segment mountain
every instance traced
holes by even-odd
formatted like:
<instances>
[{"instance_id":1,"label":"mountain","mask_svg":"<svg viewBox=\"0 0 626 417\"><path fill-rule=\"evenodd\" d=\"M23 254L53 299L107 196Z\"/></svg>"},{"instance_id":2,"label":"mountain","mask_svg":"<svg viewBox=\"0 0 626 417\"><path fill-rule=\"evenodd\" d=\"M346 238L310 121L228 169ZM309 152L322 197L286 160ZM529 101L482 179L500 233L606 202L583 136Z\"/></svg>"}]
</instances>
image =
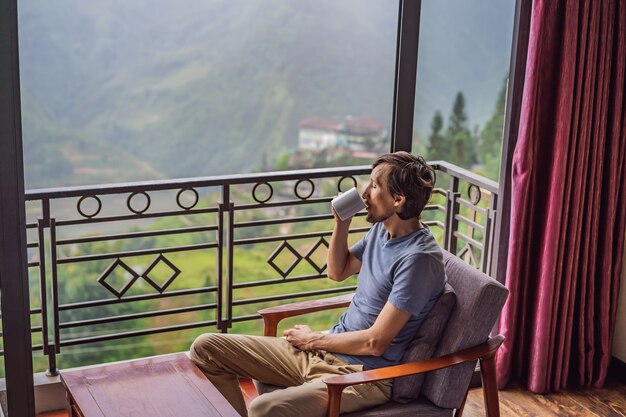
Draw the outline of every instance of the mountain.
<instances>
[{"instance_id":1,"label":"mountain","mask_svg":"<svg viewBox=\"0 0 626 417\"><path fill-rule=\"evenodd\" d=\"M148 178L156 179L165 178L163 174L155 170L146 163L115 146L103 142L95 138L67 128L55 121L53 117L28 89L22 89L22 121L24 138L43 138L35 143L27 142L24 150L25 180L27 188L45 188L58 186L107 183L133 181Z\"/></svg>"},{"instance_id":2,"label":"mountain","mask_svg":"<svg viewBox=\"0 0 626 417\"><path fill-rule=\"evenodd\" d=\"M152 179L156 176L181 177L246 172L258 167L264 155L271 160L284 150L296 147L298 122L310 118L341 120L348 115L368 116L390 124L394 82L397 6L387 0L289 1L165 0L109 0L105 2L24 0L19 8L21 81L26 97L23 114L27 187L47 182L57 185L91 181L106 182L97 175L87 178L70 172L58 161L69 158L59 149L93 146L92 155L114 155L101 165L101 175L109 162L118 179ZM482 124L489 117L508 66L510 36L493 36L512 27L512 5L496 0L479 3L443 0L422 3L416 123L417 133L425 133L435 109L448 110L457 91L464 90L471 124ZM495 22L491 31L475 29L485 19ZM122 155L135 161L123 161Z\"/></svg>"}]
</instances>

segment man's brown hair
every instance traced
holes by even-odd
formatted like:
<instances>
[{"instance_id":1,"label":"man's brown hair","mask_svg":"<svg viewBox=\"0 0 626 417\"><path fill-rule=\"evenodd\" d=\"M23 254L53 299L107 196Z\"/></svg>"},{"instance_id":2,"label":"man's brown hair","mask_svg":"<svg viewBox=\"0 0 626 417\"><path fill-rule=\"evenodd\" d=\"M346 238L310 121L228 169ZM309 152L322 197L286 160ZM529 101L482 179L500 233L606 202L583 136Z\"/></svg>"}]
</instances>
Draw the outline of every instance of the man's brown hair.
<instances>
[{"instance_id":1,"label":"man's brown hair","mask_svg":"<svg viewBox=\"0 0 626 417\"><path fill-rule=\"evenodd\" d=\"M377 158L373 164L373 168L379 165L386 165L386 182L388 189L392 196L405 196L406 202L401 211L396 213L401 219L406 220L411 218L420 217L421 213L429 200L436 181L436 177L435 170L420 156L416 156L404 151L398 151L398 152L385 154Z\"/></svg>"}]
</instances>

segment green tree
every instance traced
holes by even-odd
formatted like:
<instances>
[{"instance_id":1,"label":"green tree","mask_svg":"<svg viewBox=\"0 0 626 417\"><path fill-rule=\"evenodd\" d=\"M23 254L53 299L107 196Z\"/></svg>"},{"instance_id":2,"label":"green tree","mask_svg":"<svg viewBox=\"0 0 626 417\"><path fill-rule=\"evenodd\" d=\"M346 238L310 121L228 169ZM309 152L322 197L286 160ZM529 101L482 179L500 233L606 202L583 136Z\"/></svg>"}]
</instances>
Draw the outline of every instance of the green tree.
<instances>
[{"instance_id":1,"label":"green tree","mask_svg":"<svg viewBox=\"0 0 626 417\"><path fill-rule=\"evenodd\" d=\"M462 92L458 92L455 99L449 120L446 135L446 142L449 146L449 155L448 160L453 163L466 168L470 168L476 161L475 150L473 144L472 136L467 124L468 117L465 111L465 99Z\"/></svg>"},{"instance_id":2,"label":"green tree","mask_svg":"<svg viewBox=\"0 0 626 417\"><path fill-rule=\"evenodd\" d=\"M428 144L427 153L428 151L427 159L432 160L449 160L450 149L445 137L442 133L444 125L443 122L443 117L440 111L438 109L435 113L431 122L431 133L428 139Z\"/></svg>"},{"instance_id":3,"label":"green tree","mask_svg":"<svg viewBox=\"0 0 626 417\"><path fill-rule=\"evenodd\" d=\"M500 163L502 142L504 127L504 116L506 100L506 89L508 81L508 77L506 77L501 88L495 107L491 117L485 125L481 133L481 138L479 148L480 159L485 167L484 175L497 181L499 177L499 167Z\"/></svg>"},{"instance_id":4,"label":"green tree","mask_svg":"<svg viewBox=\"0 0 626 417\"><path fill-rule=\"evenodd\" d=\"M467 116L465 112L465 100L464 96L462 92L458 92L455 98L452 111L449 122L448 127L448 131L454 135L459 132L463 130L467 130Z\"/></svg>"}]
</instances>

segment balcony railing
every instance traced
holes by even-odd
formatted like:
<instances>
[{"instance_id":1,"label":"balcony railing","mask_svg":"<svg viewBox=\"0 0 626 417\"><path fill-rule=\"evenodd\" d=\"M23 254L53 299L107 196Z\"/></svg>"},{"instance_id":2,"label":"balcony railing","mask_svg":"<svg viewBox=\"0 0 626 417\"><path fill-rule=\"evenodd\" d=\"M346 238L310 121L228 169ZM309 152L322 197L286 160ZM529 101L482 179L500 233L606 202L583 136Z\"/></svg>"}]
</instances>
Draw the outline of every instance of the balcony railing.
<instances>
[{"instance_id":1,"label":"balcony railing","mask_svg":"<svg viewBox=\"0 0 626 417\"><path fill-rule=\"evenodd\" d=\"M370 167L358 167L306 170L39 190L27 192L27 225L33 349L44 353L50 374L57 372L56 357L69 347L199 328L224 332L241 323L255 323L258 309L286 299L311 298L354 290L354 278L338 284L325 279L325 256L333 224L329 203L333 196L354 186L361 187L367 181ZM423 217L443 247L488 273L491 260L497 198L497 183L445 162L435 162L437 187ZM355 242L369 227L360 213L352 222L350 239Z\"/></svg>"}]
</instances>

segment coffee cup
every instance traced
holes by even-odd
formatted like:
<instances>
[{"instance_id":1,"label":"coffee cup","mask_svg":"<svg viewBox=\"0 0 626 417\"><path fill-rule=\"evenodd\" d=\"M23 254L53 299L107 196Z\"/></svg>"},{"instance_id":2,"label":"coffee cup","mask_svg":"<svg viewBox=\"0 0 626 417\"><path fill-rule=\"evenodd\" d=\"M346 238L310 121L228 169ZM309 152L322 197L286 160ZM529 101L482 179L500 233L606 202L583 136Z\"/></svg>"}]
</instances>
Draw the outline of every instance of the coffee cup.
<instances>
[{"instance_id":1,"label":"coffee cup","mask_svg":"<svg viewBox=\"0 0 626 417\"><path fill-rule=\"evenodd\" d=\"M357 189L354 187L349 190L334 198L330 203L341 220L345 220L353 216L364 208L366 207Z\"/></svg>"}]
</instances>

